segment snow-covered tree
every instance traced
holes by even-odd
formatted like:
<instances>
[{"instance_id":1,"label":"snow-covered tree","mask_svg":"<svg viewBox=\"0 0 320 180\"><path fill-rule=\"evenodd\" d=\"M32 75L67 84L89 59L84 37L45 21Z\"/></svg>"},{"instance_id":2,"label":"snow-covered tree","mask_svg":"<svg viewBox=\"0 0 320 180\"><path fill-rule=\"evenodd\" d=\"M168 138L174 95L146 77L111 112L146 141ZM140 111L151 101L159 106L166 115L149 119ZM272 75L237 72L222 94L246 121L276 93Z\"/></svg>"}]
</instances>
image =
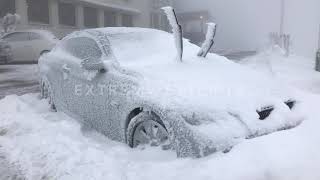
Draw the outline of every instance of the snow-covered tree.
<instances>
[{"instance_id":1,"label":"snow-covered tree","mask_svg":"<svg viewBox=\"0 0 320 180\"><path fill-rule=\"evenodd\" d=\"M2 25L5 33L11 32L15 30L17 25L20 23L20 19L21 19L19 15L18 14L14 14L8 13L7 15L3 17Z\"/></svg>"}]
</instances>

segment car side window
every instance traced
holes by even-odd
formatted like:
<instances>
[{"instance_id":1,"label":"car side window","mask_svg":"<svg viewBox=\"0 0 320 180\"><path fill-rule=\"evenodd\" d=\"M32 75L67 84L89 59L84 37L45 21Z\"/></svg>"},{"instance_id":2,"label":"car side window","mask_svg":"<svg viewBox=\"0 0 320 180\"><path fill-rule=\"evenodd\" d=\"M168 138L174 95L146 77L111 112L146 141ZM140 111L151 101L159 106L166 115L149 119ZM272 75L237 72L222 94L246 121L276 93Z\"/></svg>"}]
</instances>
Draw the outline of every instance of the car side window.
<instances>
[{"instance_id":1,"label":"car side window","mask_svg":"<svg viewBox=\"0 0 320 180\"><path fill-rule=\"evenodd\" d=\"M25 32L17 32L9 34L2 38L6 41L11 42L25 41L28 41L29 39L29 33Z\"/></svg>"},{"instance_id":2,"label":"car side window","mask_svg":"<svg viewBox=\"0 0 320 180\"><path fill-rule=\"evenodd\" d=\"M85 37L77 37L79 38L74 38L67 40L64 44L64 49L69 53L75 57L79 58L81 60L88 59L86 58L94 59L96 60L101 58L102 54L102 53L98 45L93 39Z\"/></svg>"},{"instance_id":3,"label":"car side window","mask_svg":"<svg viewBox=\"0 0 320 180\"><path fill-rule=\"evenodd\" d=\"M30 40L38 40L42 39L40 35L36 33L32 32L29 33Z\"/></svg>"}]
</instances>

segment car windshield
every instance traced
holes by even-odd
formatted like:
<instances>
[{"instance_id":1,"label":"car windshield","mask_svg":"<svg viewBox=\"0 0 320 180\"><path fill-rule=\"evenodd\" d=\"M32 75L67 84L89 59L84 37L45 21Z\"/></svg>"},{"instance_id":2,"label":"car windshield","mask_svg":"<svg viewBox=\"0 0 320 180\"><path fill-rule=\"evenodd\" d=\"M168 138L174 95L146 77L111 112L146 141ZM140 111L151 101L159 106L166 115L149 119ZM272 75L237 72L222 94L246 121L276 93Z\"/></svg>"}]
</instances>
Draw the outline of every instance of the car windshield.
<instances>
[{"instance_id":1,"label":"car windshield","mask_svg":"<svg viewBox=\"0 0 320 180\"><path fill-rule=\"evenodd\" d=\"M128 28L125 29L121 28L107 28L99 30L103 33L106 34L108 39L110 42L112 51L117 60L122 66L131 65L148 64L171 63L176 56L176 49L174 39L172 34L161 31L155 30L144 29L136 28ZM190 50L189 53L192 54L196 54L194 46L190 42L185 42L185 48ZM191 45L194 48L190 48Z\"/></svg>"},{"instance_id":2,"label":"car windshield","mask_svg":"<svg viewBox=\"0 0 320 180\"><path fill-rule=\"evenodd\" d=\"M64 42L62 47L64 50L65 51L71 55L79 59L79 60L83 60L88 58L98 60L101 58L102 54L102 53L98 45L93 39L85 37L76 37L78 38L74 38L68 39Z\"/></svg>"}]
</instances>

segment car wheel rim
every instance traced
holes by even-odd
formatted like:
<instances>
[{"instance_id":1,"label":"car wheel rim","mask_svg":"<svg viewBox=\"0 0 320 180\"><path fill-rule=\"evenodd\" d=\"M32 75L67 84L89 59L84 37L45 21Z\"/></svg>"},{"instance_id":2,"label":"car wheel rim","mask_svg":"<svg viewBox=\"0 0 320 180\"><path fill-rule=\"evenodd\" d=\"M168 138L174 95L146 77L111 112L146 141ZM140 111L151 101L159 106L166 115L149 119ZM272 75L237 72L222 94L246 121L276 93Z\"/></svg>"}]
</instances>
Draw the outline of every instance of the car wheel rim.
<instances>
[{"instance_id":1,"label":"car wheel rim","mask_svg":"<svg viewBox=\"0 0 320 180\"><path fill-rule=\"evenodd\" d=\"M164 147L165 146L169 143L169 136L167 130L159 123L150 119L139 124L136 128L133 137L133 147L143 146L148 145L155 147L160 146Z\"/></svg>"}]
</instances>

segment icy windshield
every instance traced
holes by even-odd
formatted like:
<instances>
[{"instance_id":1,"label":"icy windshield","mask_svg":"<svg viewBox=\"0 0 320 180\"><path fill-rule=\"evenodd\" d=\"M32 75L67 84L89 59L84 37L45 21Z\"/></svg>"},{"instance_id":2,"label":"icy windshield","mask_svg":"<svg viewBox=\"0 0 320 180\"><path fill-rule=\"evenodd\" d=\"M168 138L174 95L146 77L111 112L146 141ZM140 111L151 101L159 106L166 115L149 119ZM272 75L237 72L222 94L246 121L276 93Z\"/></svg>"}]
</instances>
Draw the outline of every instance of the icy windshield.
<instances>
[{"instance_id":1,"label":"icy windshield","mask_svg":"<svg viewBox=\"0 0 320 180\"><path fill-rule=\"evenodd\" d=\"M108 34L108 38L109 38L112 50L116 58L122 65L126 65L128 63L135 63L143 61L147 61L150 62L154 60L157 61L162 61L158 58L154 57L165 56L167 57L163 59L170 59L171 57L175 57L176 52L172 36L170 34L164 33L157 31L153 32L147 31L145 32L138 32L122 33Z\"/></svg>"},{"instance_id":2,"label":"icy windshield","mask_svg":"<svg viewBox=\"0 0 320 180\"><path fill-rule=\"evenodd\" d=\"M135 28L104 28L102 29L95 29L89 33L92 34L97 38L97 40L102 47L103 51L110 52L115 59L123 66L137 66L152 65L165 64L175 62L177 55L177 51L175 45L173 34L162 31L153 29ZM185 40L184 47L186 49L185 58L191 54L193 58L197 52L199 48ZM105 46L107 50L103 50Z\"/></svg>"},{"instance_id":3,"label":"icy windshield","mask_svg":"<svg viewBox=\"0 0 320 180\"><path fill-rule=\"evenodd\" d=\"M102 53L97 43L92 39L85 37L77 37L79 38L74 38L66 40L63 44L63 47L67 52L75 57L79 58L81 60L88 59L86 58L100 59L102 55Z\"/></svg>"}]
</instances>

